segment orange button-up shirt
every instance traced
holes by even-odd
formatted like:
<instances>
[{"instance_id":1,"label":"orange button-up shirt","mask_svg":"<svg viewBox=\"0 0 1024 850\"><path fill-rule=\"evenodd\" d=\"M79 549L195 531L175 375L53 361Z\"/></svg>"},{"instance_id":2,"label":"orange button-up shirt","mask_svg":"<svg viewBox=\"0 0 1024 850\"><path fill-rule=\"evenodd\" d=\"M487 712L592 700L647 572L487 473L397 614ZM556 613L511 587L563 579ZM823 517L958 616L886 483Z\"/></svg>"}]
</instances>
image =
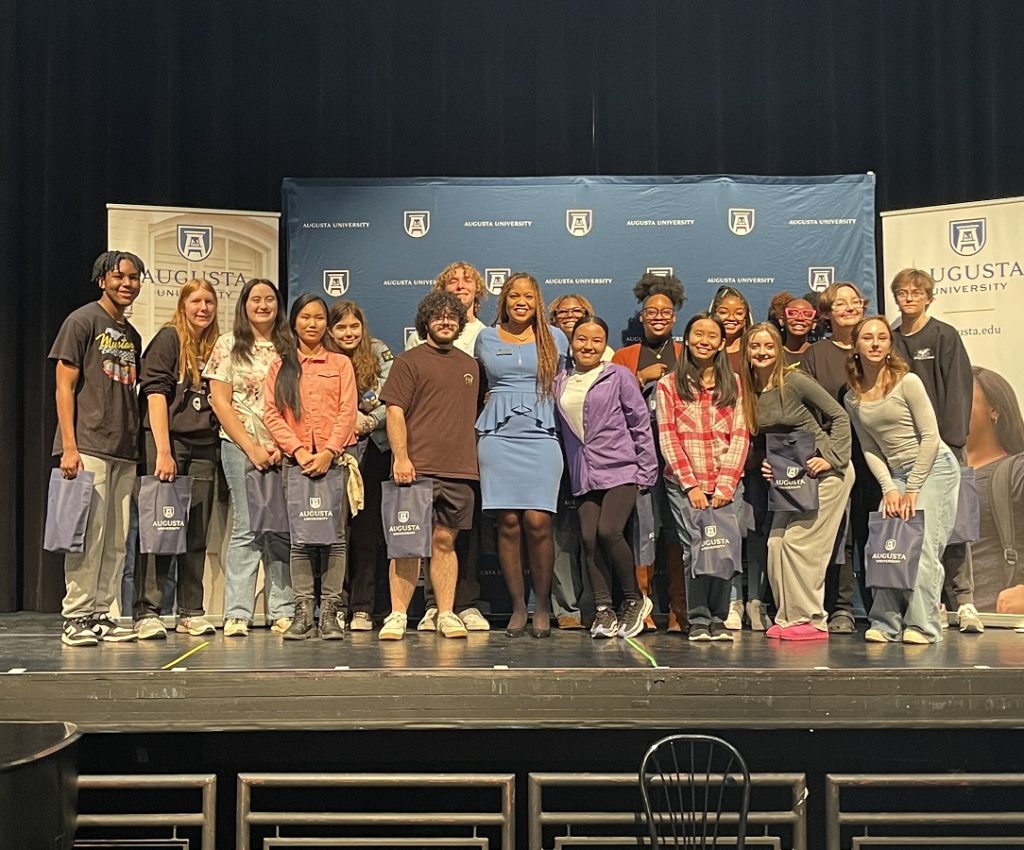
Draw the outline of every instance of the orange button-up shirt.
<instances>
[{"instance_id":1,"label":"orange button-up shirt","mask_svg":"<svg viewBox=\"0 0 1024 850\"><path fill-rule=\"evenodd\" d=\"M356 380L350 358L342 354L321 349L317 354L307 356L299 353L301 372L299 388L302 408L302 418L298 420L291 409L279 409L275 402L275 388L282 361L276 360L267 374L264 396L264 422L279 448L292 457L300 447L315 452L328 449L338 454L357 441L354 432L356 420L357 398Z\"/></svg>"}]
</instances>

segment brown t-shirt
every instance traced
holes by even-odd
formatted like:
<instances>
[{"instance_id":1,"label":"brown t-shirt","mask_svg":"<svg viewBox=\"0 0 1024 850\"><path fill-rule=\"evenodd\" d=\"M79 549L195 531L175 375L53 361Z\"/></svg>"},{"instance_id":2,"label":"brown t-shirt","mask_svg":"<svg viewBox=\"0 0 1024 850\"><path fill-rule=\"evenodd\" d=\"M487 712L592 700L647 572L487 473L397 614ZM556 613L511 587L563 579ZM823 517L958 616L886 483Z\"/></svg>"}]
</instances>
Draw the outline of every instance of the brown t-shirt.
<instances>
[{"instance_id":1,"label":"brown t-shirt","mask_svg":"<svg viewBox=\"0 0 1024 850\"><path fill-rule=\"evenodd\" d=\"M400 407L405 413L408 455L418 474L478 480L475 425L479 384L479 367L476 360L457 349L442 350L424 343L396 357L379 398L385 405Z\"/></svg>"}]
</instances>

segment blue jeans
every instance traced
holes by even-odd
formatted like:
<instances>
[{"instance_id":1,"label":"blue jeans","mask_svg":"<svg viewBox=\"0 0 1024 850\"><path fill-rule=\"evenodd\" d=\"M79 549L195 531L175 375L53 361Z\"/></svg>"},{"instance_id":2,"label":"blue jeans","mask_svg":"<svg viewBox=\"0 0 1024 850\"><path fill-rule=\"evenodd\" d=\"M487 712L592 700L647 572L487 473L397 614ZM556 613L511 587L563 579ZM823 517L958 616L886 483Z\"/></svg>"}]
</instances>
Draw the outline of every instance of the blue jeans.
<instances>
[{"instance_id":1,"label":"blue jeans","mask_svg":"<svg viewBox=\"0 0 1024 850\"><path fill-rule=\"evenodd\" d=\"M924 536L920 561L913 591L875 587L869 618L873 627L892 640L899 640L903 630L909 627L920 631L932 642L940 642L942 638L939 616L940 597L945 577L941 558L955 521L960 473L959 464L949 449L942 446L917 496L916 509L924 512ZM892 476L902 493L905 489L906 473Z\"/></svg>"},{"instance_id":2,"label":"blue jeans","mask_svg":"<svg viewBox=\"0 0 1024 850\"><path fill-rule=\"evenodd\" d=\"M233 504L233 523L225 562L224 617L252 621L254 612L256 582L261 558L264 566L266 585L267 615L270 620L294 616L294 597L290 581L289 560L290 549L288 535L274 533L254 534L251 529L245 478L248 459L244 452L229 440L222 440L221 461Z\"/></svg>"}]
</instances>

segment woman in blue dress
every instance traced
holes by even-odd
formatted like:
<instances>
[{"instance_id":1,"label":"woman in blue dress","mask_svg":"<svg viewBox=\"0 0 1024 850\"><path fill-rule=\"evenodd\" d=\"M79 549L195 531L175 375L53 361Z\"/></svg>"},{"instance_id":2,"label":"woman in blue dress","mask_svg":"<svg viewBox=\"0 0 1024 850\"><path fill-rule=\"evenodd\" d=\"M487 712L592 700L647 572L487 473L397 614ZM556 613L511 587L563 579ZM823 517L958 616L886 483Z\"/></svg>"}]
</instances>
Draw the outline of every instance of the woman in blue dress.
<instances>
[{"instance_id":1,"label":"woman in blue dress","mask_svg":"<svg viewBox=\"0 0 1024 850\"><path fill-rule=\"evenodd\" d=\"M496 518L498 529L498 556L514 610L505 633L513 637L525 634L528 620L522 553L525 545L535 598L531 635L538 638L550 636L550 595L553 566L553 521L564 460L557 434L552 385L569 344L563 332L548 325L538 281L526 273L512 273L500 292L495 325L479 332L474 352L480 363L486 394L485 406L476 423L483 510Z\"/></svg>"}]
</instances>

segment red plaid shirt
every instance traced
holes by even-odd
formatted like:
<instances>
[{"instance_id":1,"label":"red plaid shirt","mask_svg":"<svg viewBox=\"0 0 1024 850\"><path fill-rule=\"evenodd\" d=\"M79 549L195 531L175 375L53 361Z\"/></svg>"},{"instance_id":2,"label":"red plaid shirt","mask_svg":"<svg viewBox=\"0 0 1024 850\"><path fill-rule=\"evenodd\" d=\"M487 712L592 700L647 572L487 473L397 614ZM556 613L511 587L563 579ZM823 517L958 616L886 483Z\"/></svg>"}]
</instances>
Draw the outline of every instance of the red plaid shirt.
<instances>
[{"instance_id":1,"label":"red plaid shirt","mask_svg":"<svg viewBox=\"0 0 1024 850\"><path fill-rule=\"evenodd\" d=\"M660 447L665 461L664 476L686 490L698 487L705 493L732 500L742 474L749 444L749 434L745 421L737 377L737 402L734 407L716 407L713 401L713 390L701 388L694 402L683 401L678 394L674 374L669 374L658 381L656 392L656 409Z\"/></svg>"}]
</instances>

